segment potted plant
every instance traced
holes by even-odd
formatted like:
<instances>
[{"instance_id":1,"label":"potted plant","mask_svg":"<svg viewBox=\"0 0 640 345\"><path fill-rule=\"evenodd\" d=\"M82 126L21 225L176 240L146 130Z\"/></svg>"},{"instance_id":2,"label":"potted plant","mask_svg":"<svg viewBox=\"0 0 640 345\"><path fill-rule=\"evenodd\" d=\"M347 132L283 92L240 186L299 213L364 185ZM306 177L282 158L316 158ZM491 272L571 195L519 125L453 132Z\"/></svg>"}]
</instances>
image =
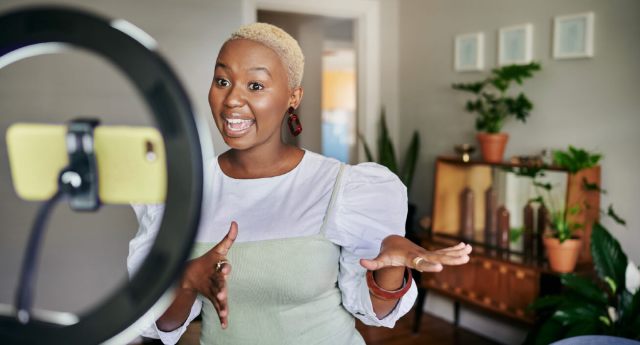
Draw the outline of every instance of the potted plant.
<instances>
[{"instance_id":1,"label":"potted plant","mask_svg":"<svg viewBox=\"0 0 640 345\"><path fill-rule=\"evenodd\" d=\"M562 294L540 297L529 308L538 312L539 322L528 335L525 344L548 344L563 338L582 335L593 335L600 334L640 340L640 273L637 266L623 252L619 243L601 223L595 223L591 237L591 250L594 260L597 277L593 280L573 274L565 274L560 277L564 289ZM624 221L609 206L609 213L615 222L624 225Z\"/></svg>"},{"instance_id":2,"label":"potted plant","mask_svg":"<svg viewBox=\"0 0 640 345\"><path fill-rule=\"evenodd\" d=\"M381 109L381 120L379 134L377 141L377 154L378 158L377 163L381 164L397 175L409 191L411 187L419 153L420 145L420 139L418 131L414 131L412 138L402 161L402 166L399 165L395 155L395 151L393 143L389 135L384 108ZM415 215L416 209L415 205L409 203L406 225L407 230L411 229ZM370 148L360 133L359 136L363 143L367 161L376 161Z\"/></svg>"},{"instance_id":3,"label":"potted plant","mask_svg":"<svg viewBox=\"0 0 640 345\"><path fill-rule=\"evenodd\" d=\"M466 111L477 114L476 128L479 132L477 138L480 144L483 159L488 162L502 162L505 148L508 139L508 134L501 132L504 123L509 117L513 117L525 123L533 106L529 99L521 92L516 97L506 94L513 82L521 85L524 79L532 77L534 72L540 70L540 64L533 62L525 65L510 65L492 69L492 74L484 80L472 83L455 83L451 86L457 90L466 91L475 94L475 98L466 102Z\"/></svg>"},{"instance_id":4,"label":"potted plant","mask_svg":"<svg viewBox=\"0 0 640 345\"><path fill-rule=\"evenodd\" d=\"M548 228L543 241L552 270L563 273L572 272L575 267L582 245L582 239L575 233L588 225L582 222L580 218L581 214L592 208L585 200L581 200L563 209L554 208L552 204L546 205L550 211ZM554 165L566 169L569 174L575 175L587 169L597 166L602 157L602 154L592 153L582 149L576 148L570 145L567 150L554 150L552 154ZM583 181L582 188L600 191L598 187L588 182L584 176L573 180ZM547 190L551 190L551 185L537 183L534 178L534 186Z\"/></svg>"}]
</instances>

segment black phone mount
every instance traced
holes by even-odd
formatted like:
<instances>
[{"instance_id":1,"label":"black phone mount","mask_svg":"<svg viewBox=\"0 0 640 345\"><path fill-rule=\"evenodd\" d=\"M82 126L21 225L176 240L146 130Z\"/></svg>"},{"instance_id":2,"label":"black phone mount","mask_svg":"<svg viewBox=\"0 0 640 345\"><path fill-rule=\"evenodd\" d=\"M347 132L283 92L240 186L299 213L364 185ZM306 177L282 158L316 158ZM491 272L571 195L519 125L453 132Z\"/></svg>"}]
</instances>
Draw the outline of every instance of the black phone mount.
<instances>
[{"instance_id":1,"label":"black phone mount","mask_svg":"<svg viewBox=\"0 0 640 345\"><path fill-rule=\"evenodd\" d=\"M69 165L60 172L58 185L61 191L68 196L70 208L76 211L94 211L100 207L99 192L99 179L94 148L94 128L99 124L99 120L95 119L77 119L71 121L68 125L68 129L66 137L66 143L69 160Z\"/></svg>"},{"instance_id":2,"label":"black phone mount","mask_svg":"<svg viewBox=\"0 0 640 345\"><path fill-rule=\"evenodd\" d=\"M62 198L68 199L70 207L75 211L95 211L100 205L98 194L98 175L94 147L94 129L100 122L96 119L77 119L69 122L65 139L70 163L60 172L58 182L58 189L54 195L42 205L38 212L30 234L23 260L17 291L15 303L16 317L21 324L26 324L32 320L31 311L33 304L38 259L48 218L56 203Z\"/></svg>"}]
</instances>

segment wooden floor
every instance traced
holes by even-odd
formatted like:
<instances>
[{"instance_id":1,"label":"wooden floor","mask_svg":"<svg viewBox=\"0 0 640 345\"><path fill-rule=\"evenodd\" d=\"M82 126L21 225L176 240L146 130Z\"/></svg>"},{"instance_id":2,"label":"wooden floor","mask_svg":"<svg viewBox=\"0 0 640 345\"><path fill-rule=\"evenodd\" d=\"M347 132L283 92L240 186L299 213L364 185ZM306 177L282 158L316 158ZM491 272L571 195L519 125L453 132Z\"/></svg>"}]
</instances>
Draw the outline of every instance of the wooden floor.
<instances>
[{"instance_id":1,"label":"wooden floor","mask_svg":"<svg viewBox=\"0 0 640 345\"><path fill-rule=\"evenodd\" d=\"M454 327L452 323L443 320L427 314L423 315L420 329L417 334L413 334L411 329L414 312L413 310L399 320L393 329L378 327L368 327L358 321L356 326L358 330L363 336L368 345L427 345L431 344L444 345L459 345L463 344L484 345L492 345L499 344L469 331L459 328ZM190 325L187 331L179 341L178 345L186 345L199 344L199 339L200 325L198 321Z\"/></svg>"},{"instance_id":2,"label":"wooden floor","mask_svg":"<svg viewBox=\"0 0 640 345\"><path fill-rule=\"evenodd\" d=\"M425 345L429 344L446 345L472 344L477 345L492 345L497 343L469 331L460 328L454 327L452 323L435 317L425 313L422 318L420 328L418 334L413 334L411 329L414 313L414 309L397 322L396 326L392 329L379 327L368 327L359 322L357 323L356 327L363 336L367 345Z\"/></svg>"}]
</instances>

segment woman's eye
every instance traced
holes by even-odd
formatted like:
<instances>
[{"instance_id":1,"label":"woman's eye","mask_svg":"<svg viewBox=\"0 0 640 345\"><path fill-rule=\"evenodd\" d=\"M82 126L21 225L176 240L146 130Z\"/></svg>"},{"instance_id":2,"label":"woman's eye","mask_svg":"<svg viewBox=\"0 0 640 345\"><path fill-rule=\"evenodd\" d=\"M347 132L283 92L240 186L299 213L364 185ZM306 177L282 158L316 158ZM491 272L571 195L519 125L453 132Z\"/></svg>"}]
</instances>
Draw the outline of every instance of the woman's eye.
<instances>
[{"instance_id":1,"label":"woman's eye","mask_svg":"<svg viewBox=\"0 0 640 345\"><path fill-rule=\"evenodd\" d=\"M217 78L216 81L217 86L226 87L230 85L230 82L227 80L221 78Z\"/></svg>"},{"instance_id":2,"label":"woman's eye","mask_svg":"<svg viewBox=\"0 0 640 345\"><path fill-rule=\"evenodd\" d=\"M253 82L249 84L249 89L253 91L258 91L264 89L264 86L262 84L255 82Z\"/></svg>"}]
</instances>

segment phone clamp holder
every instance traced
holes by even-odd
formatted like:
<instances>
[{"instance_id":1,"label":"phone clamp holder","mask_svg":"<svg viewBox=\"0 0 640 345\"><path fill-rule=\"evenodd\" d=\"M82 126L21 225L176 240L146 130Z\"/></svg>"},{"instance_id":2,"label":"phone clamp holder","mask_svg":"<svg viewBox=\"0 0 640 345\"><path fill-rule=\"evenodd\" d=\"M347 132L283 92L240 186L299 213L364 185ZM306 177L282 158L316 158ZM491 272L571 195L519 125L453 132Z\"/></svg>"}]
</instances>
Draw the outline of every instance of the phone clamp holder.
<instances>
[{"instance_id":1,"label":"phone clamp holder","mask_svg":"<svg viewBox=\"0 0 640 345\"><path fill-rule=\"evenodd\" d=\"M74 119L68 125L68 129L66 137L66 142L69 161L69 165L62 170L59 176L59 188L69 199L69 204L72 210L77 211L93 211L100 207L98 183L99 179L94 148L94 128L99 124L99 120L95 119Z\"/></svg>"},{"instance_id":2,"label":"phone clamp holder","mask_svg":"<svg viewBox=\"0 0 640 345\"><path fill-rule=\"evenodd\" d=\"M42 205L38 212L29 237L26 250L24 255L15 303L16 317L21 324L26 324L30 322L34 295L34 290L38 259L47 221L56 203L62 198L68 198L70 207L75 211L95 211L100 205L98 194L98 175L94 147L94 129L99 123L98 119L80 119L69 121L66 137L66 141L69 163L59 174L58 183L58 189L54 195Z\"/></svg>"}]
</instances>

